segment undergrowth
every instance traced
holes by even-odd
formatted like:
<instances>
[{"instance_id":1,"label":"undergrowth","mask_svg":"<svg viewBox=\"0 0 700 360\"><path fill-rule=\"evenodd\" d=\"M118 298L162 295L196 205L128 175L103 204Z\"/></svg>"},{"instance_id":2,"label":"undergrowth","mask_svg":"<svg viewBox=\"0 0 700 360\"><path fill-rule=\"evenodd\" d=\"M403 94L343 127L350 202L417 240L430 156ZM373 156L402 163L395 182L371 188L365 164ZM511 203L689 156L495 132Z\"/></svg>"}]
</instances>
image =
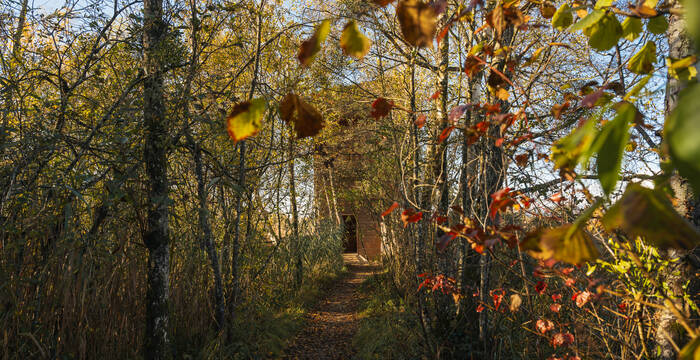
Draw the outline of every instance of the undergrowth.
<instances>
[{"instance_id":1,"label":"undergrowth","mask_svg":"<svg viewBox=\"0 0 700 360\"><path fill-rule=\"evenodd\" d=\"M359 311L360 324L357 332L353 340L353 346L356 352L356 358L361 359L418 359L422 353L421 339L419 335L420 327L416 315L410 312L411 306L407 305L404 299L389 284L390 280L387 272L381 272L373 275L362 283L360 292L367 296L360 306Z\"/></svg>"}]
</instances>

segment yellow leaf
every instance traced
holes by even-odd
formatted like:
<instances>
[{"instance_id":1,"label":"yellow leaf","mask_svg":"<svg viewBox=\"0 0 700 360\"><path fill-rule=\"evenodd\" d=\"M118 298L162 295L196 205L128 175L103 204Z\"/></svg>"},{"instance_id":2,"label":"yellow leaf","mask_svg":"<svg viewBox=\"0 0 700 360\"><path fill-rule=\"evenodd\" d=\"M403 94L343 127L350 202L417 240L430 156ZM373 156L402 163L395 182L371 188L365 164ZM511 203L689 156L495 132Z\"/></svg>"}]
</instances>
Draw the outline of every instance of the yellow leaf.
<instances>
[{"instance_id":1,"label":"yellow leaf","mask_svg":"<svg viewBox=\"0 0 700 360\"><path fill-rule=\"evenodd\" d=\"M344 53L357 59L362 59L369 51L372 42L363 34L359 31L356 21L352 20L344 27L340 40L340 45Z\"/></svg>"},{"instance_id":2,"label":"yellow leaf","mask_svg":"<svg viewBox=\"0 0 700 360\"><path fill-rule=\"evenodd\" d=\"M417 47L427 47L432 46L432 42L436 32L437 22L437 15L431 6L418 0L401 0L397 7L396 12L404 39L410 44Z\"/></svg>"},{"instance_id":3,"label":"yellow leaf","mask_svg":"<svg viewBox=\"0 0 700 360\"><path fill-rule=\"evenodd\" d=\"M322 45L325 41L330 31L330 20L326 20L316 27L314 34L300 45L299 52L297 56L298 59L303 66L308 66L317 53L320 51Z\"/></svg>"},{"instance_id":4,"label":"yellow leaf","mask_svg":"<svg viewBox=\"0 0 700 360\"><path fill-rule=\"evenodd\" d=\"M227 117L226 120L227 131L230 137L235 141L239 141L256 134L261 129L261 121L267 107L267 103L264 99L261 98L236 104Z\"/></svg>"}]
</instances>

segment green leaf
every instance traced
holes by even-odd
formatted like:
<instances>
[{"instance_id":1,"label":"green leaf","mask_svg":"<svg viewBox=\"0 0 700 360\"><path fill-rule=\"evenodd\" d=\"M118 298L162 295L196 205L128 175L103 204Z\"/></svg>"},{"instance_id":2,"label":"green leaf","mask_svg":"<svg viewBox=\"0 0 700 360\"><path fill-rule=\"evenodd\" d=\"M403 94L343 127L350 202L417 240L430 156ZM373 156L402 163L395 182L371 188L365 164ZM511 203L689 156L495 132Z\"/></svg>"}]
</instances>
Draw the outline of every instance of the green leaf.
<instances>
[{"instance_id":1,"label":"green leaf","mask_svg":"<svg viewBox=\"0 0 700 360\"><path fill-rule=\"evenodd\" d=\"M673 248L690 250L699 244L700 235L695 228L676 212L664 192L645 188L636 183L629 183L623 195L607 212L602 219L603 226L609 231L620 228L631 236L642 237L644 241L660 249L668 249Z\"/></svg>"},{"instance_id":2,"label":"green leaf","mask_svg":"<svg viewBox=\"0 0 700 360\"><path fill-rule=\"evenodd\" d=\"M623 101L632 101L633 98L637 96L639 92L643 89L651 78L652 74L646 76L641 80L624 96Z\"/></svg>"},{"instance_id":3,"label":"green leaf","mask_svg":"<svg viewBox=\"0 0 700 360\"><path fill-rule=\"evenodd\" d=\"M597 9L601 9L608 8L613 5L612 4L613 1L611 0L598 0L595 5L594 8Z\"/></svg>"},{"instance_id":4,"label":"green leaf","mask_svg":"<svg viewBox=\"0 0 700 360\"><path fill-rule=\"evenodd\" d=\"M247 101L236 105L234 107L227 117L226 122L227 131L230 137L235 141L239 141L256 134L261 129L261 121L267 107L267 103L265 99L259 98L251 101Z\"/></svg>"},{"instance_id":5,"label":"green leaf","mask_svg":"<svg viewBox=\"0 0 700 360\"><path fill-rule=\"evenodd\" d=\"M552 18L552 26L556 29L561 31L568 27L568 26L572 24L573 20L573 16L571 8L568 3L564 3L554 14Z\"/></svg>"},{"instance_id":6,"label":"green leaf","mask_svg":"<svg viewBox=\"0 0 700 360\"><path fill-rule=\"evenodd\" d=\"M593 147L598 150L597 165L598 176L602 187L605 193L608 194L613 191L619 178L619 174L624 150L629 138L628 124L634 121L637 111L635 107L628 103L623 103L617 111L617 116L603 127L597 138Z\"/></svg>"},{"instance_id":7,"label":"green leaf","mask_svg":"<svg viewBox=\"0 0 700 360\"><path fill-rule=\"evenodd\" d=\"M585 17L574 24L569 30L571 32L582 30L584 30L588 28L599 21L605 14L605 10L599 10L595 10L591 12Z\"/></svg>"},{"instance_id":8,"label":"green leaf","mask_svg":"<svg viewBox=\"0 0 700 360\"><path fill-rule=\"evenodd\" d=\"M697 336L689 342L680 352L678 358L680 360L695 360L700 359L700 336L695 335Z\"/></svg>"},{"instance_id":9,"label":"green leaf","mask_svg":"<svg viewBox=\"0 0 700 360\"><path fill-rule=\"evenodd\" d=\"M596 122L594 119L589 119L580 127L575 130L570 134L556 142L552 147L551 151L553 160L556 168L564 170L574 170L578 164L586 163L591 153L591 146L595 138L598 131L595 126Z\"/></svg>"},{"instance_id":10,"label":"green leaf","mask_svg":"<svg viewBox=\"0 0 700 360\"><path fill-rule=\"evenodd\" d=\"M362 59L369 51L371 44L371 42L364 34L359 31L356 21L352 20L344 27L340 40L340 45L344 53L357 59Z\"/></svg>"},{"instance_id":11,"label":"green leaf","mask_svg":"<svg viewBox=\"0 0 700 360\"><path fill-rule=\"evenodd\" d=\"M668 23L666 19L663 15L660 15L649 19L647 25L647 30L654 34L661 34L665 33L668 27Z\"/></svg>"},{"instance_id":12,"label":"green leaf","mask_svg":"<svg viewBox=\"0 0 700 360\"><path fill-rule=\"evenodd\" d=\"M689 34L695 39L696 43L700 43L700 1L694 0L686 0L682 1L684 9L683 8L684 19L686 24L686 28ZM696 47L696 52L700 52L700 47Z\"/></svg>"},{"instance_id":13,"label":"green leaf","mask_svg":"<svg viewBox=\"0 0 700 360\"><path fill-rule=\"evenodd\" d=\"M616 45L623 33L621 25L614 14L606 14L595 23L587 30L590 31L589 40L589 45L595 49L601 51L605 51L610 49Z\"/></svg>"},{"instance_id":14,"label":"green leaf","mask_svg":"<svg viewBox=\"0 0 700 360\"><path fill-rule=\"evenodd\" d=\"M299 51L297 57L302 66L308 66L316 55L320 50L322 45L325 41L330 31L330 27L331 23L330 20L325 20L316 27L314 34L300 45Z\"/></svg>"},{"instance_id":15,"label":"green leaf","mask_svg":"<svg viewBox=\"0 0 700 360\"><path fill-rule=\"evenodd\" d=\"M700 100L700 86L696 83L683 90L680 95L675 108L667 119L664 126L664 138L673 164L681 175L689 181L696 193L700 193L700 140Z\"/></svg>"},{"instance_id":16,"label":"green leaf","mask_svg":"<svg viewBox=\"0 0 700 360\"><path fill-rule=\"evenodd\" d=\"M648 41L630 60L627 67L631 72L644 75L652 73L654 69L654 63L656 63L656 44L652 41Z\"/></svg>"},{"instance_id":17,"label":"green leaf","mask_svg":"<svg viewBox=\"0 0 700 360\"><path fill-rule=\"evenodd\" d=\"M631 17L627 17L622 23L623 35L624 38L630 41L632 41L639 37L640 33L643 31L642 22L640 18Z\"/></svg>"},{"instance_id":18,"label":"green leaf","mask_svg":"<svg viewBox=\"0 0 700 360\"><path fill-rule=\"evenodd\" d=\"M579 264L596 259L600 255L590 235L583 229L571 224L566 224L559 227L546 229L539 229L527 235L521 245L521 250L527 250L530 255L537 259L548 260L552 259L573 264Z\"/></svg>"}]
</instances>

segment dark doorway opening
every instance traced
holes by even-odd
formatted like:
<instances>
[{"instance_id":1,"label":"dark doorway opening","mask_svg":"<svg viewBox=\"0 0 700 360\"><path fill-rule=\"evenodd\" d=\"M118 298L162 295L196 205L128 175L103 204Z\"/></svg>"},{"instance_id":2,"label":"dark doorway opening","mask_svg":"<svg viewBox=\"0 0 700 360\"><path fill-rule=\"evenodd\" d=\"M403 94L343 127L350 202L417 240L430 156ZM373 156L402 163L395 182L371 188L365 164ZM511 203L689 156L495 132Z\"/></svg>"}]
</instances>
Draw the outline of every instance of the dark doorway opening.
<instances>
[{"instance_id":1,"label":"dark doorway opening","mask_svg":"<svg viewBox=\"0 0 700 360\"><path fill-rule=\"evenodd\" d=\"M342 215L343 220L344 224L344 233L343 237L344 247L344 253L357 253L357 221L355 215Z\"/></svg>"}]
</instances>

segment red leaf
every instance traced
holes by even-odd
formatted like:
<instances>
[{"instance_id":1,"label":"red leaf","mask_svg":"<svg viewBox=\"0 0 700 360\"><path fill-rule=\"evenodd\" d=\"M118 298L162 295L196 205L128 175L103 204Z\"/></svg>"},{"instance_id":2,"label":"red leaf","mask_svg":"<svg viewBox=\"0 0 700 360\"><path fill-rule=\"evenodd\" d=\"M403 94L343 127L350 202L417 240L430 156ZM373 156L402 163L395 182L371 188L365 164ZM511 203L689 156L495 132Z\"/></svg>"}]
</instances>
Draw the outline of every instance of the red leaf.
<instances>
[{"instance_id":1,"label":"red leaf","mask_svg":"<svg viewBox=\"0 0 700 360\"><path fill-rule=\"evenodd\" d=\"M439 143L443 142L451 133L455 128L455 126L449 126L442 131L440 135L439 134L438 143Z\"/></svg>"},{"instance_id":2,"label":"red leaf","mask_svg":"<svg viewBox=\"0 0 700 360\"><path fill-rule=\"evenodd\" d=\"M575 279L571 278L567 278L565 281L565 286L571 287L572 286L575 284Z\"/></svg>"},{"instance_id":3,"label":"red leaf","mask_svg":"<svg viewBox=\"0 0 700 360\"><path fill-rule=\"evenodd\" d=\"M416 119L414 123L419 129L423 127L425 125L427 116L423 114L420 114Z\"/></svg>"},{"instance_id":4,"label":"red leaf","mask_svg":"<svg viewBox=\"0 0 700 360\"><path fill-rule=\"evenodd\" d=\"M494 220L498 212L506 209L513 206L515 202L511 197L510 188L505 188L491 194L492 201L489 207L489 216Z\"/></svg>"},{"instance_id":5,"label":"red leaf","mask_svg":"<svg viewBox=\"0 0 700 360\"><path fill-rule=\"evenodd\" d=\"M398 202L394 202L392 205L381 214L381 217L384 217L388 215L399 206Z\"/></svg>"},{"instance_id":6,"label":"red leaf","mask_svg":"<svg viewBox=\"0 0 700 360\"><path fill-rule=\"evenodd\" d=\"M373 109L371 112L371 116L378 120L379 119L388 115L390 111L394 106L394 102L381 97L379 97L371 105Z\"/></svg>"},{"instance_id":7,"label":"red leaf","mask_svg":"<svg viewBox=\"0 0 700 360\"><path fill-rule=\"evenodd\" d=\"M559 312L561 308L561 304L555 304L557 303L550 305L550 310L556 313L558 313Z\"/></svg>"},{"instance_id":8,"label":"red leaf","mask_svg":"<svg viewBox=\"0 0 700 360\"><path fill-rule=\"evenodd\" d=\"M493 300L495 309L498 310L502 301L504 294L505 296L505 291L501 289L495 289L490 291L490 294Z\"/></svg>"},{"instance_id":9,"label":"red leaf","mask_svg":"<svg viewBox=\"0 0 700 360\"><path fill-rule=\"evenodd\" d=\"M412 223L416 223L422 219L423 213L421 212L416 213L414 209L407 209L402 212L401 218L404 223L404 227L408 226L408 224Z\"/></svg>"},{"instance_id":10,"label":"red leaf","mask_svg":"<svg viewBox=\"0 0 700 360\"><path fill-rule=\"evenodd\" d=\"M554 328L554 324L552 321L544 319L540 319L536 321L536 327L538 331L542 334L544 334Z\"/></svg>"},{"instance_id":11,"label":"red leaf","mask_svg":"<svg viewBox=\"0 0 700 360\"><path fill-rule=\"evenodd\" d=\"M504 138L500 137L502 138L498 138L495 142L496 143L494 143L496 147L501 147L504 141Z\"/></svg>"},{"instance_id":12,"label":"red leaf","mask_svg":"<svg viewBox=\"0 0 700 360\"><path fill-rule=\"evenodd\" d=\"M517 155L515 157L516 164L521 168L526 166L528 162L529 158L529 154L528 153L525 153Z\"/></svg>"},{"instance_id":13,"label":"red leaf","mask_svg":"<svg viewBox=\"0 0 700 360\"><path fill-rule=\"evenodd\" d=\"M431 100L435 100L436 99L440 96L441 92L441 90L438 90L436 91L431 95L429 99Z\"/></svg>"},{"instance_id":14,"label":"red leaf","mask_svg":"<svg viewBox=\"0 0 700 360\"><path fill-rule=\"evenodd\" d=\"M550 197L550 200L558 204L564 199L564 198L560 192L558 192L554 194Z\"/></svg>"},{"instance_id":15,"label":"red leaf","mask_svg":"<svg viewBox=\"0 0 700 360\"><path fill-rule=\"evenodd\" d=\"M620 312L625 313L627 312L628 304L624 302L621 303L617 305Z\"/></svg>"},{"instance_id":16,"label":"red leaf","mask_svg":"<svg viewBox=\"0 0 700 360\"><path fill-rule=\"evenodd\" d=\"M482 304L479 304L476 309L477 314L478 313L482 312L485 308Z\"/></svg>"},{"instance_id":17,"label":"red leaf","mask_svg":"<svg viewBox=\"0 0 700 360\"><path fill-rule=\"evenodd\" d=\"M573 335L567 332L568 333L558 333L553 336L551 340L551 343L553 347L563 346L567 346L573 343L574 339Z\"/></svg>"},{"instance_id":18,"label":"red leaf","mask_svg":"<svg viewBox=\"0 0 700 360\"><path fill-rule=\"evenodd\" d=\"M538 281L535 287L536 292L541 295L543 294L547 287L547 285L546 283L542 281Z\"/></svg>"},{"instance_id":19,"label":"red leaf","mask_svg":"<svg viewBox=\"0 0 700 360\"><path fill-rule=\"evenodd\" d=\"M552 294L551 296L552 300L556 302L560 300L561 300L562 296L561 294L557 293L556 294Z\"/></svg>"}]
</instances>

